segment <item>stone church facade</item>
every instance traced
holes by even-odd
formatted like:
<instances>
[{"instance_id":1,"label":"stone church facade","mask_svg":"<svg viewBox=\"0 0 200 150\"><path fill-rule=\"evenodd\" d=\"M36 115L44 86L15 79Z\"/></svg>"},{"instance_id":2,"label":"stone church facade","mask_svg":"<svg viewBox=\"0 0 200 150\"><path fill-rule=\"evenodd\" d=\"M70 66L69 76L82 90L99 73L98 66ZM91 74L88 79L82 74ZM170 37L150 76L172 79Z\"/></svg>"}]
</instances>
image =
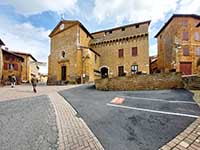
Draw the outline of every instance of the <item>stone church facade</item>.
<instances>
[{"instance_id":1,"label":"stone church facade","mask_svg":"<svg viewBox=\"0 0 200 150\"><path fill-rule=\"evenodd\" d=\"M79 83L92 82L96 79L102 77L111 77L129 75L137 73L149 73L149 35L148 30L150 21L142 22L123 26L106 30L100 31L94 33L90 33L79 21L74 21L62 20L54 29L49 36L51 39L51 47L50 54L48 60L48 84L62 84L70 82L71 83Z\"/></svg>"}]
</instances>

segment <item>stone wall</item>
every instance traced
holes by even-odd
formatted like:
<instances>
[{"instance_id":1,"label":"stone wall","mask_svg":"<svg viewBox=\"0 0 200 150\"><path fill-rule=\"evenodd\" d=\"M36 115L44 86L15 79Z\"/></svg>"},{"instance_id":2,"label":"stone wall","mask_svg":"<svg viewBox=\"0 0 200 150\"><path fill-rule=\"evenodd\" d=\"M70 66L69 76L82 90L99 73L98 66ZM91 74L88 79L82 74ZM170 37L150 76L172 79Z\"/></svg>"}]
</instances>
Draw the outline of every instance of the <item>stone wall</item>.
<instances>
[{"instance_id":1,"label":"stone wall","mask_svg":"<svg viewBox=\"0 0 200 150\"><path fill-rule=\"evenodd\" d=\"M180 73L164 73L166 74L161 74L143 75L139 75L120 77L108 78L96 80L95 83L96 89L101 90L117 90L121 91L126 90L148 90L167 89L178 88L182 88L184 87L182 82L181 75Z\"/></svg>"}]
</instances>

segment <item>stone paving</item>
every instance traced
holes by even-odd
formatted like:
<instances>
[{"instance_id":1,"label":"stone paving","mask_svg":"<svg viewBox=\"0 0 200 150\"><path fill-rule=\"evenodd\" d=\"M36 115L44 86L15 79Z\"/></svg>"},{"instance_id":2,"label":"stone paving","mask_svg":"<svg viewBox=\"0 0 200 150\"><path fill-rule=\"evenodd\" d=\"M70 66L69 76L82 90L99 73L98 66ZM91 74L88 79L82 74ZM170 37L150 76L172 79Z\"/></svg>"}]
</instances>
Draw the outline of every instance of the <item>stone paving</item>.
<instances>
[{"instance_id":1,"label":"stone paving","mask_svg":"<svg viewBox=\"0 0 200 150\"><path fill-rule=\"evenodd\" d=\"M82 118L80 118L76 112L72 107L64 98L60 96L57 92L58 91L70 88L76 87L75 85L63 86L38 86L37 88L38 92L36 94L32 92L32 87L29 85L20 85L13 88L8 87L10 86L2 87L0 89L0 101L7 101L14 100L18 98L24 98L29 99L29 97L44 95L48 95L48 96L53 104L56 113L56 117L59 137L58 136L58 141L57 145L59 150L103 150L103 147L95 136L90 130Z\"/></svg>"},{"instance_id":2,"label":"stone paving","mask_svg":"<svg viewBox=\"0 0 200 150\"><path fill-rule=\"evenodd\" d=\"M160 148L160 150L200 150L200 118L198 118L189 126L181 133L178 135L173 139L165 145ZM194 97L193 97L199 106L200 106L200 91L198 90L194 91L190 91L194 93Z\"/></svg>"}]
</instances>

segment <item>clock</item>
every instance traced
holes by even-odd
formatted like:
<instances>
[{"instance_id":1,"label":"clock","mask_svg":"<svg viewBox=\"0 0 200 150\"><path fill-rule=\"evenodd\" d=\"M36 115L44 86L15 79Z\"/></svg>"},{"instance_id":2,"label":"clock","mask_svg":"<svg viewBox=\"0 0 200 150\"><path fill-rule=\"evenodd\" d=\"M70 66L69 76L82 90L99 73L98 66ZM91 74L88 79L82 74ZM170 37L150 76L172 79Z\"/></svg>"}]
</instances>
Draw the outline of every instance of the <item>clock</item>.
<instances>
[{"instance_id":1,"label":"clock","mask_svg":"<svg viewBox=\"0 0 200 150\"><path fill-rule=\"evenodd\" d=\"M61 24L60 26L60 30L63 30L64 28L64 24Z\"/></svg>"}]
</instances>

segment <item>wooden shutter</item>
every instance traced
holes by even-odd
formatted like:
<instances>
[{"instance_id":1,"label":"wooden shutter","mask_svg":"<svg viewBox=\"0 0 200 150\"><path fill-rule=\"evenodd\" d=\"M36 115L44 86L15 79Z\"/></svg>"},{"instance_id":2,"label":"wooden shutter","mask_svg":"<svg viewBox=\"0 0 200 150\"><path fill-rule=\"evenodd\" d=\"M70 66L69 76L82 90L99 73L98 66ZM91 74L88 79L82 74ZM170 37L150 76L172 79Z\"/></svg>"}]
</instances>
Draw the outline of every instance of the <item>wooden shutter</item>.
<instances>
[{"instance_id":1,"label":"wooden shutter","mask_svg":"<svg viewBox=\"0 0 200 150\"><path fill-rule=\"evenodd\" d=\"M6 63L4 63L4 70L7 70L8 68L8 64Z\"/></svg>"},{"instance_id":2,"label":"wooden shutter","mask_svg":"<svg viewBox=\"0 0 200 150\"><path fill-rule=\"evenodd\" d=\"M137 56L137 47L132 47L132 56Z\"/></svg>"},{"instance_id":3,"label":"wooden shutter","mask_svg":"<svg viewBox=\"0 0 200 150\"><path fill-rule=\"evenodd\" d=\"M119 49L118 52L119 59L121 57L123 57L123 49Z\"/></svg>"},{"instance_id":4,"label":"wooden shutter","mask_svg":"<svg viewBox=\"0 0 200 150\"><path fill-rule=\"evenodd\" d=\"M14 64L14 70L18 71L18 64Z\"/></svg>"},{"instance_id":5,"label":"wooden shutter","mask_svg":"<svg viewBox=\"0 0 200 150\"><path fill-rule=\"evenodd\" d=\"M189 56L189 49L188 48L184 48L183 51L183 55L185 56Z\"/></svg>"},{"instance_id":6,"label":"wooden shutter","mask_svg":"<svg viewBox=\"0 0 200 150\"><path fill-rule=\"evenodd\" d=\"M189 36L188 32L183 32L183 40L184 40L188 41L189 37Z\"/></svg>"}]
</instances>

